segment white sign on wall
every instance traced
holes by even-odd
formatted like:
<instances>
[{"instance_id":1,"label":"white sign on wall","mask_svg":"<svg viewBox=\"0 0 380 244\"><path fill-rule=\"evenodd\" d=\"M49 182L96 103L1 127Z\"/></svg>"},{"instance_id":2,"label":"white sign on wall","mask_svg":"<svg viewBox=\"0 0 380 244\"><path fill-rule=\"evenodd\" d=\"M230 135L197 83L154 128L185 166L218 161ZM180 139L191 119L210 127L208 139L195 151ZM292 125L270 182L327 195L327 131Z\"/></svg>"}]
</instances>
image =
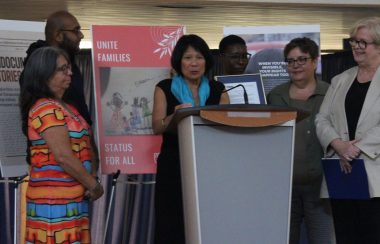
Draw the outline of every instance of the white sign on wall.
<instances>
[{"instance_id":1,"label":"white sign on wall","mask_svg":"<svg viewBox=\"0 0 380 244\"><path fill-rule=\"evenodd\" d=\"M26 165L25 159L26 151L26 138L22 133L20 115L18 104L19 88L19 79L23 66L23 61L26 56L26 51L31 43L39 39L44 39L44 31L45 23L41 22L18 21L6 20L0 20L0 110L0 163L3 177L19 176L17 170L17 165Z\"/></svg>"},{"instance_id":2,"label":"white sign on wall","mask_svg":"<svg viewBox=\"0 0 380 244\"><path fill-rule=\"evenodd\" d=\"M233 27L224 27L224 36L232 34L238 35L244 39L247 45L248 52L252 54L252 56L247 66L245 73L250 74L260 73L263 81L265 93L268 94L271 89L278 85L289 81L289 76L287 72L287 64L284 62L283 49L288 42L295 38L302 37L307 37L315 41L318 46L320 46L320 25L290 25L288 26L255 26ZM320 61L316 72L320 75Z\"/></svg>"}]
</instances>

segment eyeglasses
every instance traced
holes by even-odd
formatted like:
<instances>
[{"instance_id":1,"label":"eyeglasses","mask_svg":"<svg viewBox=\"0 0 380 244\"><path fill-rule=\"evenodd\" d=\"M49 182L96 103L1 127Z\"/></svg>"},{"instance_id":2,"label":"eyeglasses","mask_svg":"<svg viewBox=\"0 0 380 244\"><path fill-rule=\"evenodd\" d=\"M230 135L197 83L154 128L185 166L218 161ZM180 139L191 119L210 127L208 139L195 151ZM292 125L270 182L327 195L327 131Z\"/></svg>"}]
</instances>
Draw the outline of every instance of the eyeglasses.
<instances>
[{"instance_id":1,"label":"eyeglasses","mask_svg":"<svg viewBox=\"0 0 380 244\"><path fill-rule=\"evenodd\" d=\"M82 33L81 27L77 27L73 29L59 29L62 31L66 31L74 33L76 35L78 35Z\"/></svg>"},{"instance_id":2,"label":"eyeglasses","mask_svg":"<svg viewBox=\"0 0 380 244\"><path fill-rule=\"evenodd\" d=\"M362 49L366 49L367 46L371 44L375 44L375 42L369 42L362 40L356 40L352 38L349 39L349 45L350 43L351 47L355 47L357 44L359 48Z\"/></svg>"},{"instance_id":3,"label":"eyeglasses","mask_svg":"<svg viewBox=\"0 0 380 244\"><path fill-rule=\"evenodd\" d=\"M70 64L65 64L56 68L56 72L62 72L67 75L70 73L68 72L72 70L72 68Z\"/></svg>"},{"instance_id":4,"label":"eyeglasses","mask_svg":"<svg viewBox=\"0 0 380 244\"><path fill-rule=\"evenodd\" d=\"M241 53L236 53L234 54L222 54L222 55L227 57L233 60L237 60L235 61L242 60L249 60L251 56L251 54L249 53L245 53L239 54Z\"/></svg>"},{"instance_id":5,"label":"eyeglasses","mask_svg":"<svg viewBox=\"0 0 380 244\"><path fill-rule=\"evenodd\" d=\"M313 59L310 57L301 57L303 56L299 57L295 59L285 59L285 63L286 62L288 66L293 66L296 62L299 65L305 65L308 59Z\"/></svg>"}]
</instances>

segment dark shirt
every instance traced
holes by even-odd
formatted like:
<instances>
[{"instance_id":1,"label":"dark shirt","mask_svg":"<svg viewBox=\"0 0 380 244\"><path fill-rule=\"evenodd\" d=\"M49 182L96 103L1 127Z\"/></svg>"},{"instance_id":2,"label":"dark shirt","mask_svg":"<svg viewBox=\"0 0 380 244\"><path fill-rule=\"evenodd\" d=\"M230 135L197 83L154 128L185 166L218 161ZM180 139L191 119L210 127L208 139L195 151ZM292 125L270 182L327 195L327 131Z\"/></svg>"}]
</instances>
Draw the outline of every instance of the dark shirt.
<instances>
[{"instance_id":1,"label":"dark shirt","mask_svg":"<svg viewBox=\"0 0 380 244\"><path fill-rule=\"evenodd\" d=\"M174 113L175 106L179 105L180 103L171 91L171 87L172 79L161 80L157 85L159 87L164 91L167 101L168 106L167 109L167 116ZM209 81L210 89L210 97L206 100L206 105L210 105L219 104L221 96L225 88L224 84L220 82L216 81ZM161 149L161 153L163 151L170 150L172 153L172 149L175 148L174 152L178 153L178 142L177 135L170 132L164 132L163 135L163 141Z\"/></svg>"},{"instance_id":2,"label":"dark shirt","mask_svg":"<svg viewBox=\"0 0 380 244\"><path fill-rule=\"evenodd\" d=\"M163 135L163 140L160 154L157 161L157 170L155 190L155 244L181 244L185 243L184 222L183 216L182 193L181 184L180 161L178 139L177 134L172 132L165 132ZM165 94L167 105L167 115L173 114L175 106L180 104L171 91L172 79L167 79L159 82L157 85ZM210 95L206 102L206 105L214 105L219 104L221 96L225 87L221 82L210 81Z\"/></svg>"},{"instance_id":3,"label":"dark shirt","mask_svg":"<svg viewBox=\"0 0 380 244\"><path fill-rule=\"evenodd\" d=\"M350 88L347 93L345 101L345 109L350 141L351 140L354 140L358 121L359 119L364 102L367 92L371 82L359 83L357 79L357 77L352 84Z\"/></svg>"},{"instance_id":4,"label":"dark shirt","mask_svg":"<svg viewBox=\"0 0 380 244\"><path fill-rule=\"evenodd\" d=\"M322 179L322 170L321 159L323 156L323 150L316 135L316 131L314 121L329 85L323 81L318 81L313 95L312 95L305 101L291 99L289 95L289 91L291 83L289 82L280 85L276 87L268 94L267 98L268 104L293 107L308 112L310 115L306 118L297 122L295 134L294 155L293 180L293 184L298 185L315 184L319 184Z\"/></svg>"}]
</instances>

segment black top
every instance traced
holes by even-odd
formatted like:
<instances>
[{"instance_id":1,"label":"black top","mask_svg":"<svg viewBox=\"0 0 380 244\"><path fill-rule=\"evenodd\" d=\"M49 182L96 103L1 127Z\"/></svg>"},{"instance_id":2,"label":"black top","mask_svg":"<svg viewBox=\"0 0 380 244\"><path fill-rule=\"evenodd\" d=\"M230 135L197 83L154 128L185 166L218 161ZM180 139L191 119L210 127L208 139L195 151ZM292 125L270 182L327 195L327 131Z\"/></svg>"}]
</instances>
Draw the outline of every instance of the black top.
<instances>
[{"instance_id":1,"label":"black top","mask_svg":"<svg viewBox=\"0 0 380 244\"><path fill-rule=\"evenodd\" d=\"M176 98L171 91L171 87L172 81L171 79L167 79L159 82L157 85L159 87L164 91L166 97L167 103L167 112L166 116L170 115L174 112L175 106L179 105L180 103ZM222 92L226 89L223 83L215 81L209 81L210 89L210 96L207 100L205 105L215 105L219 104ZM161 152L174 147L178 148L178 144L177 135L173 135L173 134L168 132L163 134L163 141L161 149Z\"/></svg>"},{"instance_id":2,"label":"black top","mask_svg":"<svg viewBox=\"0 0 380 244\"><path fill-rule=\"evenodd\" d=\"M350 141L351 140L354 140L358 121L360 116L367 92L370 85L371 81L363 83L359 83L357 79L357 77L352 84L350 88L347 93L345 101L345 109Z\"/></svg>"},{"instance_id":3,"label":"black top","mask_svg":"<svg viewBox=\"0 0 380 244\"><path fill-rule=\"evenodd\" d=\"M185 242L181 184L180 165L178 138L176 133L166 132L163 135L163 140L160 154L157 160L157 171L155 189L155 244L164 244L175 243L184 244ZM176 105L179 105L180 103L171 92L172 79L167 79L159 82L156 86L161 88L165 95L167 103L167 115L172 114ZM210 81L210 95L206 102L206 105L215 105L219 104L222 93L225 88L222 82Z\"/></svg>"}]
</instances>

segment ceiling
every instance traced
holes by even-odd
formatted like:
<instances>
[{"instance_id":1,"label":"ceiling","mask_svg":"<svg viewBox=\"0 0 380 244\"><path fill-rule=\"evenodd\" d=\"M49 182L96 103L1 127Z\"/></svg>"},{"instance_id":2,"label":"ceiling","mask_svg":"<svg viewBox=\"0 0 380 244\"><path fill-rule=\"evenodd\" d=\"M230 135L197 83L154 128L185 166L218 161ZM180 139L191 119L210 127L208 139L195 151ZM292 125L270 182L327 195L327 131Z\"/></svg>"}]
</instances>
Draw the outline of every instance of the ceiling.
<instances>
[{"instance_id":1,"label":"ceiling","mask_svg":"<svg viewBox=\"0 0 380 244\"><path fill-rule=\"evenodd\" d=\"M200 35L207 41L211 48L216 48L223 35L223 26L253 26L321 24L321 50L333 50L342 48L342 39L348 37L348 29L359 18L370 16L379 16L380 10L380 3L374 3L370 0L361 0L361 5L333 4L314 4L318 2L327 2L323 0L316 0L311 4L258 3L253 0L225 1L208 0L200 1L193 0L183 1L160 0L156 1L148 0L66 0L58 1L50 0L2 0L2 8L0 8L0 19L44 21L49 14L57 10L66 9L75 15L84 29L89 29L92 24L105 25L186 25L186 33L194 33ZM89 30L84 30L85 40L89 41L91 38ZM273 0L267 2L285 2L282 0ZM344 1L334 0L335 3ZM298 2L296 0L290 2Z\"/></svg>"}]
</instances>

